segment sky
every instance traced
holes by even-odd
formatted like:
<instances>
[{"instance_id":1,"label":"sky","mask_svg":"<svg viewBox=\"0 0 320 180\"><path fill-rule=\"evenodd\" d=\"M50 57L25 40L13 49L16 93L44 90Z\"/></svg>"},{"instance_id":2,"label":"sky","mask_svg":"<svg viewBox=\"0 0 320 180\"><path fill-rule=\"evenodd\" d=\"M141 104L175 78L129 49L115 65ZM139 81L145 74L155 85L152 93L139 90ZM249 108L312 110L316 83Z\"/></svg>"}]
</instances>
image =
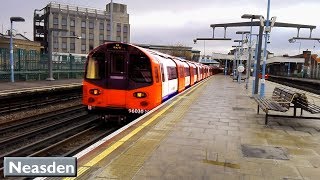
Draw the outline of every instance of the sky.
<instances>
[{"instance_id":1,"label":"sky","mask_svg":"<svg viewBox=\"0 0 320 180\"><path fill-rule=\"evenodd\" d=\"M232 45L237 45L233 40L241 38L241 35L236 35L235 31L249 30L250 27L240 28L227 28L227 35L233 41L199 41L194 45L193 39L201 37L212 37L212 29L209 24L238 22L249 21L245 19L241 19L241 15L246 14L257 14L267 17L267 0L173 0L113 0L113 2L127 4L128 12L130 16L131 38L131 43L142 43L147 44L170 45L181 44L185 46L189 46L201 51L201 54L209 55L212 53L227 53L232 49ZM320 22L318 19L318 15L320 4L320 0L271 0L270 13L270 17L276 16L278 22L314 25L318 28L313 31L313 37L320 37ZM0 7L0 32L6 32L10 27L10 16L20 16L25 18L26 22L14 23L14 29L21 34L25 34L28 38L33 39L33 14L35 9L41 9L47 5L50 1L46 0L12 0L8 1L4 1ZM307 49L313 51L313 53L320 54L320 43L317 41L299 41L290 44L287 40L297 35L297 30L294 28L273 28L270 37L270 44L268 44L268 50L278 55L288 54L294 55L299 53L299 47L301 43L300 52ZM56 0L55 2L99 9L105 9L105 5L111 0ZM223 28L217 28L215 32L216 37L223 37ZM304 29L300 31L300 36L309 37L309 30ZM257 33L258 29L254 28L252 32Z\"/></svg>"}]
</instances>

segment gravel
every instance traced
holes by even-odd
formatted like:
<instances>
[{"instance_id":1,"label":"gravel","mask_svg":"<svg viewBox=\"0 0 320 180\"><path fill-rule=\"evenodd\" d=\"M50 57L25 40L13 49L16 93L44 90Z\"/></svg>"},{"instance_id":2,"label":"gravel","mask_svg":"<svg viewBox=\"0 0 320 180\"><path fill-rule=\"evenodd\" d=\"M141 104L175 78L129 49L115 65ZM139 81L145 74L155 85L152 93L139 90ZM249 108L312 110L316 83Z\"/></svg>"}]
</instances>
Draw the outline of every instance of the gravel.
<instances>
[{"instance_id":1,"label":"gravel","mask_svg":"<svg viewBox=\"0 0 320 180\"><path fill-rule=\"evenodd\" d=\"M81 99L75 99L77 100L72 100L67 102L59 103L60 104L47 105L41 108L32 109L28 110L25 110L8 114L6 115L0 116L0 125L7 122L16 121L20 119L34 116L49 112L67 108L70 107L81 104Z\"/></svg>"}]
</instances>

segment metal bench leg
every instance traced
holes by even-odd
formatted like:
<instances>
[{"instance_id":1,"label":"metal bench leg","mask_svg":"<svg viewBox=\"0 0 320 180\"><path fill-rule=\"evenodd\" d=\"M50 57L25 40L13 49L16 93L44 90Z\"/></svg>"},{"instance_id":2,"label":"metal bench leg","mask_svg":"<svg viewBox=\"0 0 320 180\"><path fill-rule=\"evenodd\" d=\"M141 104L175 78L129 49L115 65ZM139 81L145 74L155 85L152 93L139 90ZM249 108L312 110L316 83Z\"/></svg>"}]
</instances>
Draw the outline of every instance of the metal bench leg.
<instances>
[{"instance_id":1,"label":"metal bench leg","mask_svg":"<svg viewBox=\"0 0 320 180\"><path fill-rule=\"evenodd\" d=\"M257 114L259 114L259 104L257 107Z\"/></svg>"},{"instance_id":2,"label":"metal bench leg","mask_svg":"<svg viewBox=\"0 0 320 180\"><path fill-rule=\"evenodd\" d=\"M303 114L303 109L301 107L301 117Z\"/></svg>"},{"instance_id":3,"label":"metal bench leg","mask_svg":"<svg viewBox=\"0 0 320 180\"><path fill-rule=\"evenodd\" d=\"M265 118L265 125L268 125L268 113L266 113Z\"/></svg>"},{"instance_id":4,"label":"metal bench leg","mask_svg":"<svg viewBox=\"0 0 320 180\"><path fill-rule=\"evenodd\" d=\"M294 105L294 117L296 117L296 107Z\"/></svg>"}]
</instances>

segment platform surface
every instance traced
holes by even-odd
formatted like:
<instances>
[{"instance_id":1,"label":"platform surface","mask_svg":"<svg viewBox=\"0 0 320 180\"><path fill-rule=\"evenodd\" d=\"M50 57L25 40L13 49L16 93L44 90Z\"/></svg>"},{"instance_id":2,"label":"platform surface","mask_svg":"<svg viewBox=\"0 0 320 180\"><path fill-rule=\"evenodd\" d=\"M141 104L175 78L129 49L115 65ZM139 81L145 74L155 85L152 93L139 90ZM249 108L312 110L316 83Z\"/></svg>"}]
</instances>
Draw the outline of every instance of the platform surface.
<instances>
[{"instance_id":1,"label":"platform surface","mask_svg":"<svg viewBox=\"0 0 320 180\"><path fill-rule=\"evenodd\" d=\"M44 81L22 81L11 83L13 82L0 82L0 95L4 95L19 92L26 92L36 90L47 89L54 88L58 88L66 86L78 86L82 85L82 79L62 79L64 80Z\"/></svg>"},{"instance_id":2,"label":"platform surface","mask_svg":"<svg viewBox=\"0 0 320 180\"><path fill-rule=\"evenodd\" d=\"M146 118L141 122L128 129L104 144L78 161L78 179L133 179L137 180L146 179L208 179L228 180L237 179L241 180L280 179L320 179L320 121L315 120L280 118L269 117L269 127L264 125L264 113L256 114L257 104L250 98L251 92L244 88L244 83L239 84L227 76L215 75L198 87L174 99L167 105L157 111L151 116ZM266 82L266 94L271 94L275 86L281 86L275 83ZM308 94L319 105L319 97ZM292 116L292 110L286 114Z\"/></svg>"}]
</instances>

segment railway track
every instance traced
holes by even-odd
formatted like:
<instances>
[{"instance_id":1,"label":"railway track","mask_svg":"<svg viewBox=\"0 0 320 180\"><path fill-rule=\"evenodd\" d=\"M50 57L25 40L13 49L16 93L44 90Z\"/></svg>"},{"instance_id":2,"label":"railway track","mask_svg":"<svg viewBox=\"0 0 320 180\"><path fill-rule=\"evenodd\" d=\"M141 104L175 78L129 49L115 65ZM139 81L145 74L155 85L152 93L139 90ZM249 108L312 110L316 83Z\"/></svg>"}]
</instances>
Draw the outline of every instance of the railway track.
<instances>
[{"instance_id":1,"label":"railway track","mask_svg":"<svg viewBox=\"0 0 320 180\"><path fill-rule=\"evenodd\" d=\"M23 157L34 156L67 156L77 152L102 137L113 131L113 128L107 129L100 125L98 116L88 114L83 106L77 106L70 109L60 110L57 112L46 113L37 117L23 119L18 122L12 122L1 124L0 133L0 177L3 177L3 158L7 156L19 156Z\"/></svg>"},{"instance_id":2,"label":"railway track","mask_svg":"<svg viewBox=\"0 0 320 180\"><path fill-rule=\"evenodd\" d=\"M296 81L292 79L286 79L270 76L268 80L272 82L273 82L284 85L298 89L308 92L310 92L314 94L320 95L320 91L319 84L306 82L300 81Z\"/></svg>"},{"instance_id":3,"label":"railway track","mask_svg":"<svg viewBox=\"0 0 320 180\"><path fill-rule=\"evenodd\" d=\"M3 163L4 157L12 156L19 157L55 157L59 156L64 157L73 155L94 143L100 139L108 135L117 130L120 127L115 125L109 127L101 126L100 116L88 114L83 106L79 105L71 108L43 114L36 117L27 118L17 121L0 124L0 180L3 175Z\"/></svg>"}]
</instances>

